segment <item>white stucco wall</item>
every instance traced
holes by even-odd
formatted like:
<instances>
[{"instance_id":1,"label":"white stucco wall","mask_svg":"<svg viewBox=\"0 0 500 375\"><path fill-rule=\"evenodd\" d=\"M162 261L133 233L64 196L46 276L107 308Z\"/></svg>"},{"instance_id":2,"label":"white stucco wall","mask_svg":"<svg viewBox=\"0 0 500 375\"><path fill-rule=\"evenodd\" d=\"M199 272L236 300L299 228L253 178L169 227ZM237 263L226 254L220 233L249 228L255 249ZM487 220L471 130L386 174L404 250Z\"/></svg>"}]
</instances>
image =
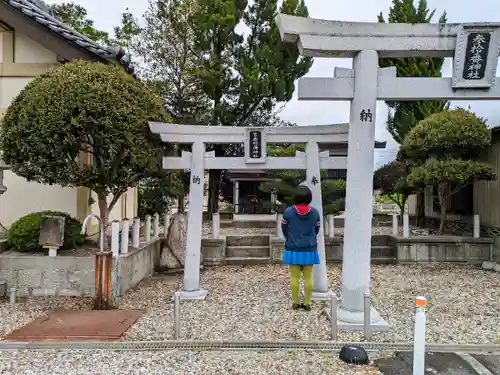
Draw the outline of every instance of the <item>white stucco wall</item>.
<instances>
[{"instance_id":1,"label":"white stucco wall","mask_svg":"<svg viewBox=\"0 0 500 375\"><path fill-rule=\"evenodd\" d=\"M56 210L66 212L75 217L77 216L77 189L42 185L37 183L29 182L7 170L4 174L4 184L8 190L0 198L0 221L4 226L8 227L20 217L31 212L43 210ZM42 63L57 63L57 55L41 46L26 36L14 33L14 62L31 64ZM26 77L8 77L0 75L0 115L32 78ZM127 196L126 214L132 217L135 206L133 188ZM119 201L110 215L112 220L122 218L122 205ZM3 57L3 34L0 30L0 63L4 62ZM95 203L92 208L92 212L99 212Z\"/></svg>"}]
</instances>

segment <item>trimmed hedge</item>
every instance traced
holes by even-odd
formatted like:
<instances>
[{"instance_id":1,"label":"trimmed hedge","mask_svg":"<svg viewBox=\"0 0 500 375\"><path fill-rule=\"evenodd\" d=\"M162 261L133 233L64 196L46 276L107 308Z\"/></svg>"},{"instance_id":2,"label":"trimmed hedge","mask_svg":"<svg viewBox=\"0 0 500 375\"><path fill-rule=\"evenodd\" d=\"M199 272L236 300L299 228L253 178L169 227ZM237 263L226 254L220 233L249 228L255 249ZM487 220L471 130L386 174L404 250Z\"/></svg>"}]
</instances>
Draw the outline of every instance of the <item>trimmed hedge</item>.
<instances>
[{"instance_id":1,"label":"trimmed hedge","mask_svg":"<svg viewBox=\"0 0 500 375\"><path fill-rule=\"evenodd\" d=\"M65 217L65 225L64 242L61 249L73 249L83 244L86 236L81 234L82 225L78 220L63 212L53 211L43 211L31 213L22 217L12 224L8 232L8 239L10 246L21 252L35 252L44 250L39 244L39 238L42 221L43 216L60 216Z\"/></svg>"}]
</instances>

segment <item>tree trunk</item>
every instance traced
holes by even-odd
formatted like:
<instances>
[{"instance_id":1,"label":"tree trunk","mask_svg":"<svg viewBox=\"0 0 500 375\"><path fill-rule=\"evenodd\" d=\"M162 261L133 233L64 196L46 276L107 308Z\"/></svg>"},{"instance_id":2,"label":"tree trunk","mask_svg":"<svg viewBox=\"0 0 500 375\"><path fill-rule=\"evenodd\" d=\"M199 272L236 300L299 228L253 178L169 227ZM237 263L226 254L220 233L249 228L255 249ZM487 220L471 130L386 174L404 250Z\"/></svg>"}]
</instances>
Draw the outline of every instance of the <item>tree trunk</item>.
<instances>
[{"instance_id":1,"label":"tree trunk","mask_svg":"<svg viewBox=\"0 0 500 375\"><path fill-rule=\"evenodd\" d=\"M109 249L108 239L106 233L109 217L107 198L105 194L103 193L98 193L98 199L99 215L102 221L102 223L104 230L104 239L103 250L106 251ZM101 234L101 228L99 228L99 237ZM99 238L98 242L99 240L100 242L100 236Z\"/></svg>"},{"instance_id":2,"label":"tree trunk","mask_svg":"<svg viewBox=\"0 0 500 375\"><path fill-rule=\"evenodd\" d=\"M440 206L440 224L438 229L438 233L439 235L443 234L444 231L447 212L447 204L445 195L446 191L446 184L440 184L438 187L438 198Z\"/></svg>"},{"instance_id":3,"label":"tree trunk","mask_svg":"<svg viewBox=\"0 0 500 375\"><path fill-rule=\"evenodd\" d=\"M425 192L424 190L417 192L416 217L416 222L418 227L420 228L424 228L426 219L425 214Z\"/></svg>"},{"instance_id":4,"label":"tree trunk","mask_svg":"<svg viewBox=\"0 0 500 375\"><path fill-rule=\"evenodd\" d=\"M401 201L399 207L400 209L400 213L401 217L403 216L405 212L405 208L408 197L409 196L402 196Z\"/></svg>"}]
</instances>

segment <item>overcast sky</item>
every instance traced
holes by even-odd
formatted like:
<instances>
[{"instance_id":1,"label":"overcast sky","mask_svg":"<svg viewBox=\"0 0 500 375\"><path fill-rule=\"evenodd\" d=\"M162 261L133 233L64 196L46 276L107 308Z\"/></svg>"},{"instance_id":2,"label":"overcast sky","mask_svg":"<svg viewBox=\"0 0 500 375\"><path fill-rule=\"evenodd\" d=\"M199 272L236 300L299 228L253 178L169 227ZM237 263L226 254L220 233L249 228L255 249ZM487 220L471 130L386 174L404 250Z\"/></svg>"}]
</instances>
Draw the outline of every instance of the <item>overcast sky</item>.
<instances>
[{"instance_id":1,"label":"overcast sky","mask_svg":"<svg viewBox=\"0 0 500 375\"><path fill-rule=\"evenodd\" d=\"M386 15L392 0L305 0L311 17L337 20L375 22L377 14L381 11ZM332 102L327 104L323 102L299 102L295 95L294 99L288 103L282 114L283 119L302 125L315 125L348 122L349 118L349 102ZM446 10L448 15L448 22L461 22L500 21L500 8L496 0L476 0L472 2L461 0L428 0L429 7L436 10L437 19L441 13ZM114 25L119 24L122 12L128 7L136 16L142 15L147 7L147 0L74 0L74 2L83 6L88 10L89 15L95 22L97 27L111 32ZM351 59L315 59L314 65L307 76L326 77L331 77L335 66L351 67ZM472 109L479 115L487 118L490 126L500 125L500 111L495 109L495 102L470 102ZM379 103L377 110L376 133L376 139L388 141L388 149L397 147L385 127L387 112L384 103ZM378 164L390 158L395 152L388 151L378 152ZM451 61L447 61L443 71L444 76L451 76ZM49 0L48 3L60 3L65 1L55 0ZM464 102L455 103L467 107L470 103Z\"/></svg>"}]
</instances>

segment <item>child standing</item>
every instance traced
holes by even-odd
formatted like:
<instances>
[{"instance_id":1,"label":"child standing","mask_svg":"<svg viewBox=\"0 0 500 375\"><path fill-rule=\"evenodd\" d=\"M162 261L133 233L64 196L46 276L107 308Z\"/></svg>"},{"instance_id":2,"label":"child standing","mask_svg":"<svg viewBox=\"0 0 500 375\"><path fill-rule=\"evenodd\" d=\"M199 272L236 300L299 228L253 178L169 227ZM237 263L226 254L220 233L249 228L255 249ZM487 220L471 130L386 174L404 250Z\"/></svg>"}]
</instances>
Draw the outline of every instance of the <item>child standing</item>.
<instances>
[{"instance_id":1,"label":"child standing","mask_svg":"<svg viewBox=\"0 0 500 375\"><path fill-rule=\"evenodd\" d=\"M297 189L294 201L295 205L285 209L281 225L285 240L285 246L283 260L283 264L290 264L290 285L293 302L292 308L296 310L302 307L307 311L311 311L311 299L313 287L312 269L314 264L320 264L319 255L317 249L317 238L320 228L320 217L319 213L315 208L310 206L312 199L312 194L310 190L307 186L301 185ZM302 271L304 279L304 304L300 303L299 287L301 272Z\"/></svg>"}]
</instances>

